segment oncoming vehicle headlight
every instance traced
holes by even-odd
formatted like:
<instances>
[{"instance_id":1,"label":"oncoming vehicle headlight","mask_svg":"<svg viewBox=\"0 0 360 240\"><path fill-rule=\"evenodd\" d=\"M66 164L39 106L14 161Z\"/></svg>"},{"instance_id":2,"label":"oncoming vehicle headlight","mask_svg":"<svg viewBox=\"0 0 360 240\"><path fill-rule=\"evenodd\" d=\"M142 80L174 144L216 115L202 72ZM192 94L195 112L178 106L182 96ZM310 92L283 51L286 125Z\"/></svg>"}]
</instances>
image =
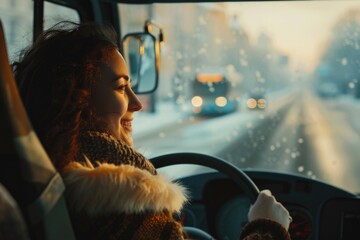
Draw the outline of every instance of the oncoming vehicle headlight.
<instances>
[{"instance_id":1,"label":"oncoming vehicle headlight","mask_svg":"<svg viewBox=\"0 0 360 240\"><path fill-rule=\"evenodd\" d=\"M203 99L199 96L194 96L191 101L192 105L195 107L201 107L203 103Z\"/></svg>"},{"instance_id":2,"label":"oncoming vehicle headlight","mask_svg":"<svg viewBox=\"0 0 360 240\"><path fill-rule=\"evenodd\" d=\"M221 96L222 97L217 97L215 100L215 104L220 107L224 107L227 103L227 99L226 98Z\"/></svg>"},{"instance_id":3,"label":"oncoming vehicle headlight","mask_svg":"<svg viewBox=\"0 0 360 240\"><path fill-rule=\"evenodd\" d=\"M248 108L253 109L257 107L257 103L256 99L252 98L251 98L247 100L247 104Z\"/></svg>"}]
</instances>

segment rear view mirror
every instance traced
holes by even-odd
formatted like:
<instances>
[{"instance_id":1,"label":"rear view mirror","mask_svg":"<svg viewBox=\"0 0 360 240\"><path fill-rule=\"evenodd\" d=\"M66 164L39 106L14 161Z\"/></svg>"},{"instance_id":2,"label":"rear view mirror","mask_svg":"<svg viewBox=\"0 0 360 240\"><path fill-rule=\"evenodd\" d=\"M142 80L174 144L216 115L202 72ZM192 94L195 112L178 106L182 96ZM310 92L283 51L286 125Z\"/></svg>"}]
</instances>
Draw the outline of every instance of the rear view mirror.
<instances>
[{"instance_id":1,"label":"rear view mirror","mask_svg":"<svg viewBox=\"0 0 360 240\"><path fill-rule=\"evenodd\" d=\"M123 55L127 64L131 79L132 79L132 88L135 93L140 94L150 93L156 90L158 84L159 62L159 45L156 40L154 36L148 33L131 33L124 36L122 43Z\"/></svg>"}]
</instances>

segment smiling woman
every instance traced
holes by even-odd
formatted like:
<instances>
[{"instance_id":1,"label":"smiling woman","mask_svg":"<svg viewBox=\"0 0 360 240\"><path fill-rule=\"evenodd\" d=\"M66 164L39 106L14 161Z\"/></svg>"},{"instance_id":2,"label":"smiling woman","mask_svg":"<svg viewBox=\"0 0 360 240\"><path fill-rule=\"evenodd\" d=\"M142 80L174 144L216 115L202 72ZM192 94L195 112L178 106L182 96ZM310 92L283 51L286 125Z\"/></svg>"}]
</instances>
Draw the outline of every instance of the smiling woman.
<instances>
[{"instance_id":1,"label":"smiling woman","mask_svg":"<svg viewBox=\"0 0 360 240\"><path fill-rule=\"evenodd\" d=\"M24 103L37 133L66 185L66 201L76 236L80 239L183 239L187 237L198 238L183 226L205 231L219 240L265 238L304 240L349 240L359 223L360 201L357 194L360 188L359 174L360 138L359 112L360 84L360 1L297 1L197 2L105 0L35 0L33 12L26 13L20 1L0 0L0 15L4 21L12 56L17 56L26 29L31 43L31 29L38 39L16 59L13 68ZM218 172L204 167L211 163L216 166L227 163L233 170L242 170L254 183L251 191L217 167ZM81 25L64 22L48 30L50 19L57 21L60 7L76 14ZM168 163L184 163L158 169L153 166L163 157L168 157ZM17 177L20 173L7 167L2 169L0 177ZM21 188L9 180L8 188L26 192L32 188ZM35 15L34 27L21 24L29 21L31 14ZM71 15L61 14L62 19L73 19ZM37 168L42 169L40 162L33 161ZM12 104L4 107L16 111ZM32 231L31 218L27 223ZM150 93L141 97L134 94ZM113 27L99 24L107 22Z\"/></svg>"},{"instance_id":2,"label":"smiling woman","mask_svg":"<svg viewBox=\"0 0 360 240\"><path fill-rule=\"evenodd\" d=\"M62 174L66 187L66 198L75 234L77 239L130 239L179 240L188 237L179 221L175 219L173 214L179 212L187 200L187 192L182 186L157 173L151 162L131 147L132 143L132 129L131 124L134 112L141 110L142 106L132 89L130 78L126 63L116 47L116 35L111 27L93 24L78 24L63 22L44 32L13 66L16 80L27 111L39 137L57 170ZM241 239L265 238L289 240L289 213L272 195L268 189L260 194L249 213L250 223L243 230ZM38 68L43 65L48 67Z\"/></svg>"}]
</instances>

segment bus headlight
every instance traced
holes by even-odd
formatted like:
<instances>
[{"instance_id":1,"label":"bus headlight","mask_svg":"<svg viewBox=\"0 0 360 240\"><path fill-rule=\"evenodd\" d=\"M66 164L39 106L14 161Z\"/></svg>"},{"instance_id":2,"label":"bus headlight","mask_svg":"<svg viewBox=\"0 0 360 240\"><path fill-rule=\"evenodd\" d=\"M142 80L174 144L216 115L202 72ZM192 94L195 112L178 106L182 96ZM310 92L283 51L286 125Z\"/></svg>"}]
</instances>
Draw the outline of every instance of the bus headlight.
<instances>
[{"instance_id":1,"label":"bus headlight","mask_svg":"<svg viewBox=\"0 0 360 240\"><path fill-rule=\"evenodd\" d=\"M195 107L201 107L203 103L203 99L199 96L194 96L191 100L192 105Z\"/></svg>"},{"instance_id":2,"label":"bus headlight","mask_svg":"<svg viewBox=\"0 0 360 240\"><path fill-rule=\"evenodd\" d=\"M220 107L224 107L227 103L227 99L226 98L221 96L222 97L217 97L215 100L215 104Z\"/></svg>"},{"instance_id":3,"label":"bus headlight","mask_svg":"<svg viewBox=\"0 0 360 240\"><path fill-rule=\"evenodd\" d=\"M258 102L258 107L262 109L266 108L266 100L264 99L259 99Z\"/></svg>"},{"instance_id":4,"label":"bus headlight","mask_svg":"<svg viewBox=\"0 0 360 240\"><path fill-rule=\"evenodd\" d=\"M251 98L247 100L247 104L248 108L253 109L257 107L257 101L253 98Z\"/></svg>"}]
</instances>

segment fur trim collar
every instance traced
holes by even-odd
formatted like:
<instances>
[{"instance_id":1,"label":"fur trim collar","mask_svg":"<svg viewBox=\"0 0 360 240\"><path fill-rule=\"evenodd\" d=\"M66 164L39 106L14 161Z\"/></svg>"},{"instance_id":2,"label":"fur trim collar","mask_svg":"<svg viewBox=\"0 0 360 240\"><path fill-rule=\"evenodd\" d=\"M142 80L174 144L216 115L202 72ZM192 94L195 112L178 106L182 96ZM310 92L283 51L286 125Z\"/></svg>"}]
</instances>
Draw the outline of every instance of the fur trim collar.
<instances>
[{"instance_id":1,"label":"fur trim collar","mask_svg":"<svg viewBox=\"0 0 360 240\"><path fill-rule=\"evenodd\" d=\"M106 214L115 212L128 214L139 213L147 211L158 212L165 210L172 212L179 212L187 199L186 189L177 183L173 183L162 174L153 175L147 171L135 167L130 165L117 165L105 163L99 163L96 168L88 161L86 165L77 162L73 162L66 166L62 173L66 187L66 196L69 207L74 210L80 212L84 211L90 215Z\"/></svg>"}]
</instances>

